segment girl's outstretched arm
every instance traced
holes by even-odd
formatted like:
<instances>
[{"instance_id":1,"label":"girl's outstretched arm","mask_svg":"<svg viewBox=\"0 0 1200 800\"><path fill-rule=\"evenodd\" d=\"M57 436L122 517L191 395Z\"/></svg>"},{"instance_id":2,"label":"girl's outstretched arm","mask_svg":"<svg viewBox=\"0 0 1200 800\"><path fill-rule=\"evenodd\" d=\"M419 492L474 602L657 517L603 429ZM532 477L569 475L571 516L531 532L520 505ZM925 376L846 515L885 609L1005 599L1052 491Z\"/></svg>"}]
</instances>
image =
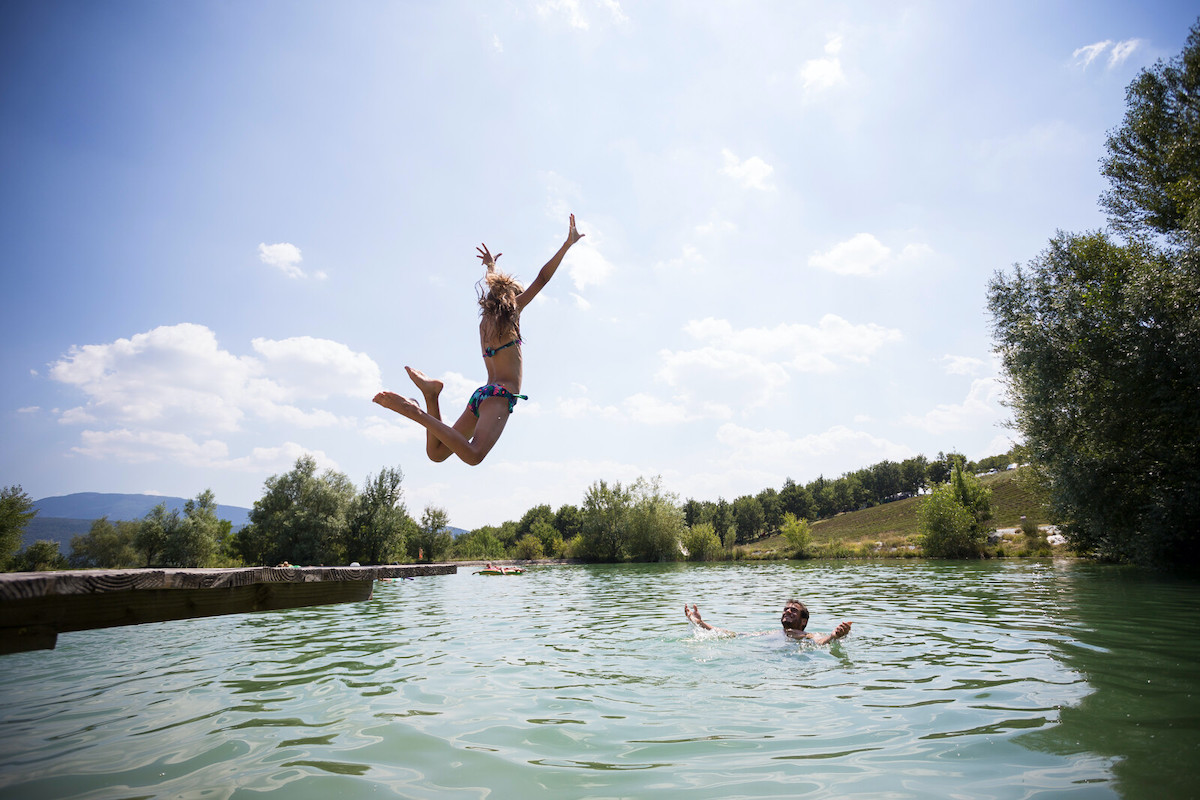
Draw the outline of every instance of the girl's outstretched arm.
<instances>
[{"instance_id":1,"label":"girl's outstretched arm","mask_svg":"<svg viewBox=\"0 0 1200 800\"><path fill-rule=\"evenodd\" d=\"M566 253L574 243L585 236L576 231L575 218L571 213L568 236L565 242L549 261L545 264L534 281L518 296L516 301L519 310L523 310L550 280L554 275Z\"/></svg>"}]
</instances>

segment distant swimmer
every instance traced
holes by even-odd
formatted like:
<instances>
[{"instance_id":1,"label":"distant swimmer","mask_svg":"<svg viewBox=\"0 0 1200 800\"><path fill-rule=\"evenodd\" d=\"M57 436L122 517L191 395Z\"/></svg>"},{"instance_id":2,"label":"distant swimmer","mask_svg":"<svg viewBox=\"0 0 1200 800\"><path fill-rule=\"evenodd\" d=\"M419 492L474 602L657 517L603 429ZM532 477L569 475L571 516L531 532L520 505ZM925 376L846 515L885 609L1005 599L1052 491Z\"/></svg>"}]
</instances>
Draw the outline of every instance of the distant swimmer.
<instances>
[{"instance_id":1,"label":"distant swimmer","mask_svg":"<svg viewBox=\"0 0 1200 800\"><path fill-rule=\"evenodd\" d=\"M793 639L810 641L818 645L824 645L834 640L843 638L850 633L852 622L844 621L837 625L831 634L814 634L805 630L809 617L809 612L803 603L793 599L787 601L781 615L781 623L784 635ZM703 620L695 603L690 608L684 603L685 615L689 621L702 629L726 636L737 636L742 634L729 630L713 626ZM772 631L764 631L745 635L763 635Z\"/></svg>"},{"instance_id":2,"label":"distant swimmer","mask_svg":"<svg viewBox=\"0 0 1200 800\"><path fill-rule=\"evenodd\" d=\"M374 402L424 426L427 431L427 456L440 463L453 454L469 465L479 465L496 444L518 400L529 399L520 393L523 375L522 342L520 330L520 314L553 277L566 253L584 235L577 232L573 213L566 240L526 289L511 276L497 270L496 261L501 254L491 255L485 244L478 248L480 260L486 268L479 299L481 309L480 342L487 373L487 383L475 390L457 421L451 426L443 423L438 400L444 384L410 367L404 368L424 397L427 411L414 399L405 398L391 391L380 392L373 398Z\"/></svg>"}]
</instances>

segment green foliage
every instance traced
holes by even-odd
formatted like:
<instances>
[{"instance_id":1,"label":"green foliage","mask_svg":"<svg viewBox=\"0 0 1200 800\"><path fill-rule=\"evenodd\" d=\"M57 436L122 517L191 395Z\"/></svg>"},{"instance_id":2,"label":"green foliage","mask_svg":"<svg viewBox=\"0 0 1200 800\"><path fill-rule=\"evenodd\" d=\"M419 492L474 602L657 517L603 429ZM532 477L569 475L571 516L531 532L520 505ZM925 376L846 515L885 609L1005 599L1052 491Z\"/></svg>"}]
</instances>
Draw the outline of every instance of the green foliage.
<instances>
[{"instance_id":1,"label":"green foliage","mask_svg":"<svg viewBox=\"0 0 1200 800\"><path fill-rule=\"evenodd\" d=\"M958 500L952 485L948 483L935 487L932 493L924 498L917 509L922 533L922 546L927 556L935 558L961 558L978 557L986 540L985 535L978 531L974 517Z\"/></svg>"},{"instance_id":2,"label":"green foliage","mask_svg":"<svg viewBox=\"0 0 1200 800\"><path fill-rule=\"evenodd\" d=\"M422 560L431 562L444 560L448 554L453 543L453 538L448 529L449 519L446 510L431 505L426 507L422 514L419 525L409 544L409 554Z\"/></svg>"},{"instance_id":3,"label":"green foliage","mask_svg":"<svg viewBox=\"0 0 1200 800\"><path fill-rule=\"evenodd\" d=\"M544 554L541 541L533 533L527 533L518 540L514 553L514 558L525 560L535 560L543 558Z\"/></svg>"},{"instance_id":4,"label":"green foliage","mask_svg":"<svg viewBox=\"0 0 1200 800\"><path fill-rule=\"evenodd\" d=\"M526 536L532 536L538 541L543 555L538 557L556 558L561 556L563 545L563 540L558 531L552 524L544 519L539 519L532 525L531 532Z\"/></svg>"},{"instance_id":5,"label":"green foliage","mask_svg":"<svg viewBox=\"0 0 1200 800\"><path fill-rule=\"evenodd\" d=\"M460 536L454 541L451 550L451 556L456 559L467 560L498 560L506 557L506 551L503 544L496 535L497 529L491 526L486 526Z\"/></svg>"},{"instance_id":6,"label":"green foliage","mask_svg":"<svg viewBox=\"0 0 1200 800\"><path fill-rule=\"evenodd\" d=\"M71 541L71 553L68 564L75 568L133 568L141 566L144 560L134 544L141 523L134 521L119 521L115 524L108 521L107 516L94 521L88 533L84 535L73 537Z\"/></svg>"},{"instance_id":7,"label":"green foliage","mask_svg":"<svg viewBox=\"0 0 1200 800\"><path fill-rule=\"evenodd\" d=\"M796 518L792 513L786 513L781 527L781 531L787 542L793 558L802 558L806 556L812 542L812 535L811 528L807 520Z\"/></svg>"},{"instance_id":8,"label":"green foliage","mask_svg":"<svg viewBox=\"0 0 1200 800\"><path fill-rule=\"evenodd\" d=\"M175 510L168 512L165 503L158 503L141 521L135 536L134 544L144 557L146 567L161 565L168 541L175 536L180 524L179 512Z\"/></svg>"},{"instance_id":9,"label":"green foliage","mask_svg":"<svg viewBox=\"0 0 1200 800\"><path fill-rule=\"evenodd\" d=\"M1101 171L1109 181L1109 189L1100 199L1109 212L1114 228L1125 235L1136 235L1149 231L1169 237L1177 244L1195 246L1200 232L1200 61L1200 21L1191 30L1183 52L1176 58L1143 71L1126 90L1127 110L1122 124L1109 136Z\"/></svg>"},{"instance_id":10,"label":"green foliage","mask_svg":"<svg viewBox=\"0 0 1200 800\"><path fill-rule=\"evenodd\" d=\"M65 557L60 554L58 542L46 540L38 540L31 544L14 559L15 570L25 572L58 570L68 568L68 563Z\"/></svg>"},{"instance_id":11,"label":"green foliage","mask_svg":"<svg viewBox=\"0 0 1200 800\"><path fill-rule=\"evenodd\" d=\"M18 485L6 487L0 491L0 569L8 569L11 561L21 546L24 531L30 521L37 513L32 510L33 500Z\"/></svg>"},{"instance_id":12,"label":"green foliage","mask_svg":"<svg viewBox=\"0 0 1200 800\"><path fill-rule=\"evenodd\" d=\"M1142 72L1128 89L1126 119L1110 136L1103 171L1110 185L1102 199L1115 231L1127 239L1122 245L1101 233L1078 235L1060 233L1036 260L1010 277L997 274L988 290L996 341L1007 373L1016 419L1035 467L1049 488L1049 506L1075 550L1147 564L1196 564L1200 559L1200 418L1200 160L1200 24L1195 25L1181 57ZM1170 246L1160 250L1157 237L1165 237Z\"/></svg>"},{"instance_id":13,"label":"green foliage","mask_svg":"<svg viewBox=\"0 0 1200 800\"><path fill-rule=\"evenodd\" d=\"M406 541L415 531L416 525L409 515L402 501L403 472L398 468L384 468L375 476L368 476L361 493L356 496L350 506L345 541L345 560L370 565L393 563L406 553Z\"/></svg>"},{"instance_id":14,"label":"green foliage","mask_svg":"<svg viewBox=\"0 0 1200 800\"><path fill-rule=\"evenodd\" d=\"M700 523L686 529L683 535L682 544L687 553L686 557L690 561L713 561L722 559L725 555L725 550L711 523Z\"/></svg>"},{"instance_id":15,"label":"green foliage","mask_svg":"<svg viewBox=\"0 0 1200 800\"><path fill-rule=\"evenodd\" d=\"M632 507L628 516L629 530L629 551L634 558L645 561L673 561L681 559L680 542L686 529L684 518L677 496L665 491L661 484L661 477L648 480L640 477L632 487Z\"/></svg>"},{"instance_id":16,"label":"green foliage","mask_svg":"<svg viewBox=\"0 0 1200 800\"><path fill-rule=\"evenodd\" d=\"M183 516L168 534L163 546L163 563L168 566L188 568L213 566L221 549L223 536L228 530L228 524L216 518L216 499L210 490L205 490L194 500L186 501Z\"/></svg>"},{"instance_id":17,"label":"green foliage","mask_svg":"<svg viewBox=\"0 0 1200 800\"><path fill-rule=\"evenodd\" d=\"M583 525L580 535L581 540L580 555L589 560L611 563L624 561L628 557L627 520L631 498L631 493L618 482L610 486L602 480L591 485L585 495L583 507Z\"/></svg>"},{"instance_id":18,"label":"green foliage","mask_svg":"<svg viewBox=\"0 0 1200 800\"><path fill-rule=\"evenodd\" d=\"M251 524L239 534L237 548L246 564L273 564L285 561L300 565L344 563L347 513L355 494L353 485L345 475L328 469L318 477L314 458L307 454L298 458L292 471L266 479L264 496L255 503L250 515Z\"/></svg>"},{"instance_id":19,"label":"green foliage","mask_svg":"<svg viewBox=\"0 0 1200 800\"><path fill-rule=\"evenodd\" d=\"M733 517L737 543L749 542L758 537L765 523L765 513L761 504L754 496L745 495L736 499L733 504Z\"/></svg>"},{"instance_id":20,"label":"green foliage","mask_svg":"<svg viewBox=\"0 0 1200 800\"><path fill-rule=\"evenodd\" d=\"M583 515L580 509L573 505L565 504L555 513L554 526L564 540L569 540L579 535L583 527Z\"/></svg>"}]
</instances>

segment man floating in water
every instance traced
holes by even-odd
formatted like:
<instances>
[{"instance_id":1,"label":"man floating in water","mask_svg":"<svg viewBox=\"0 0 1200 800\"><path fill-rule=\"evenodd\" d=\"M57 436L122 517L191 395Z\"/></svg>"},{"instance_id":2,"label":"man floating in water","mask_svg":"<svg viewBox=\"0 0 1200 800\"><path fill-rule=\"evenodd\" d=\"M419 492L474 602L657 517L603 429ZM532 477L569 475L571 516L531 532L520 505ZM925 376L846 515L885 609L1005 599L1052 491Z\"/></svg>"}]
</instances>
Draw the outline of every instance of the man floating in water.
<instances>
[{"instance_id":1,"label":"man floating in water","mask_svg":"<svg viewBox=\"0 0 1200 800\"><path fill-rule=\"evenodd\" d=\"M520 314L552 278L570 247L584 236L577 231L572 213L566 240L527 289L511 277L496 269L496 261L502 254L491 255L485 244L477 249L486 271L479 299L481 309L480 340L487 373L487 383L472 394L465 409L453 426L445 424L440 415L439 398L444 383L409 367L405 369L423 395L427 410L423 410L415 399L405 398L391 391L380 392L373 398L374 402L424 426L427 431L427 456L439 463L453 454L469 465L478 465L496 444L518 399L529 399L519 393L523 376L520 324Z\"/></svg>"},{"instance_id":2,"label":"man floating in water","mask_svg":"<svg viewBox=\"0 0 1200 800\"><path fill-rule=\"evenodd\" d=\"M850 633L852 622L844 621L837 625L831 634L814 634L805 630L809 617L808 609L798 600L793 599L786 602L780 618L784 635L793 639L810 641L818 645L824 645L834 640L843 638ZM713 626L702 620L697 607L694 603L690 609L685 602L685 615L690 622L704 630L711 631L723 636L739 636L737 632ZM746 635L763 635L771 633L770 630Z\"/></svg>"}]
</instances>

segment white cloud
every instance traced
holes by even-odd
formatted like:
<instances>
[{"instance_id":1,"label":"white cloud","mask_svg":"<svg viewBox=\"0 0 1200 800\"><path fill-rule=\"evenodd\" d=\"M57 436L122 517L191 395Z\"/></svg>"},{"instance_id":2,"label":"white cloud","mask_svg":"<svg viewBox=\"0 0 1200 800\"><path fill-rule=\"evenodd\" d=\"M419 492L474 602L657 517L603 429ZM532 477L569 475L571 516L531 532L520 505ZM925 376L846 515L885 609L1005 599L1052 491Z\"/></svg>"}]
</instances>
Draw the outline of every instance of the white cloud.
<instances>
[{"instance_id":1,"label":"white cloud","mask_svg":"<svg viewBox=\"0 0 1200 800\"><path fill-rule=\"evenodd\" d=\"M713 235L734 233L738 231L738 226L734 223L728 220L722 219L714 215L708 222L694 227L697 234L708 236Z\"/></svg>"},{"instance_id":2,"label":"white cloud","mask_svg":"<svg viewBox=\"0 0 1200 800\"><path fill-rule=\"evenodd\" d=\"M1006 415L1001 405L1004 395L1003 385L997 377L974 379L964 401L958 404L940 404L922 416L908 415L903 419L904 423L921 429L929 433L938 434L966 430L978 430L1000 423Z\"/></svg>"},{"instance_id":3,"label":"white cloud","mask_svg":"<svg viewBox=\"0 0 1200 800\"><path fill-rule=\"evenodd\" d=\"M76 347L49 368L52 379L82 391L88 402L59 414L59 423L92 427L81 434L79 452L93 456L103 452L121 460L142 461L168 458L184 463L243 468L249 459L228 459L225 445L209 437L216 433L230 433L240 430L247 418L298 428L354 426L355 420L321 407L300 407L305 401L322 400L336 394L357 397L366 403L380 385L378 366L368 357L335 342L308 337L280 340L255 339L252 346L262 357L236 356L220 347L214 333L205 326L187 323L158 328L107 344Z\"/></svg>"},{"instance_id":4,"label":"white cloud","mask_svg":"<svg viewBox=\"0 0 1200 800\"><path fill-rule=\"evenodd\" d=\"M591 305L585 298L578 294L574 293L570 293L575 302L577 309L584 311L590 310Z\"/></svg>"},{"instance_id":5,"label":"white cloud","mask_svg":"<svg viewBox=\"0 0 1200 800\"><path fill-rule=\"evenodd\" d=\"M879 273L891 254L891 250L870 233L858 233L850 239L835 245L824 253L814 253L808 260L809 265L844 275L874 275Z\"/></svg>"},{"instance_id":6,"label":"white cloud","mask_svg":"<svg viewBox=\"0 0 1200 800\"><path fill-rule=\"evenodd\" d=\"M299 267L302 257L300 249L291 243L282 243L270 244L260 243L258 248L260 260L265 264L275 267L281 271L289 278L298 279L306 277L304 271Z\"/></svg>"},{"instance_id":7,"label":"white cloud","mask_svg":"<svg viewBox=\"0 0 1200 800\"><path fill-rule=\"evenodd\" d=\"M804 475L823 472L831 476L886 459L900 461L915 455L910 448L864 432L836 425L823 432L795 438L787 431L775 429L753 429L727 422L718 429L717 440L730 450L725 460L735 466L753 466L767 473Z\"/></svg>"},{"instance_id":8,"label":"white cloud","mask_svg":"<svg viewBox=\"0 0 1200 800\"><path fill-rule=\"evenodd\" d=\"M1073 57L1077 65L1086 68L1112 44L1111 40L1107 40L1080 47L1073 52Z\"/></svg>"},{"instance_id":9,"label":"white cloud","mask_svg":"<svg viewBox=\"0 0 1200 800\"><path fill-rule=\"evenodd\" d=\"M355 352L345 345L331 340L303 336L279 340L260 338L252 340L252 348L264 358L264 370L287 392L296 392L314 398L324 398L334 394L361 397L371 397L383 388L379 367L368 355Z\"/></svg>"},{"instance_id":10,"label":"white cloud","mask_svg":"<svg viewBox=\"0 0 1200 800\"><path fill-rule=\"evenodd\" d=\"M885 245L870 233L863 232L854 235L850 239L836 244L824 252L814 252L808 259L808 265L842 275L873 276L882 274L893 264L907 264L927 259L934 254L932 248L923 243L910 243L905 245L895 257L891 248Z\"/></svg>"},{"instance_id":11,"label":"white cloud","mask_svg":"<svg viewBox=\"0 0 1200 800\"><path fill-rule=\"evenodd\" d=\"M607 281L614 270L613 265L593 246L585 238L571 248L567 257L567 263L568 272L577 290L581 291L592 285L600 285Z\"/></svg>"},{"instance_id":12,"label":"white cloud","mask_svg":"<svg viewBox=\"0 0 1200 800\"><path fill-rule=\"evenodd\" d=\"M984 360L972 357L962 356L956 356L947 354L942 357L942 361L945 362L945 369L948 374L968 375L975 375L987 365Z\"/></svg>"},{"instance_id":13,"label":"white cloud","mask_svg":"<svg viewBox=\"0 0 1200 800\"><path fill-rule=\"evenodd\" d=\"M1125 62L1141 44L1140 39L1131 39L1114 44L1110 53L1107 67L1111 69L1120 65Z\"/></svg>"},{"instance_id":14,"label":"white cloud","mask_svg":"<svg viewBox=\"0 0 1200 800\"><path fill-rule=\"evenodd\" d=\"M720 172L731 177L744 188L752 188L770 192L774 187L768 182L774 168L760 158L756 156L741 160L728 149L722 149L722 156L725 164Z\"/></svg>"},{"instance_id":15,"label":"white cloud","mask_svg":"<svg viewBox=\"0 0 1200 800\"><path fill-rule=\"evenodd\" d=\"M838 56L844 43L841 36L833 36L828 39L824 49L826 57L808 60L800 67L798 76L806 92L817 92L827 90L844 83L846 79Z\"/></svg>"},{"instance_id":16,"label":"white cloud","mask_svg":"<svg viewBox=\"0 0 1200 800\"><path fill-rule=\"evenodd\" d=\"M498 35L494 34L492 43L494 48L497 53L503 53L504 49L501 41Z\"/></svg>"},{"instance_id":17,"label":"white cloud","mask_svg":"<svg viewBox=\"0 0 1200 800\"><path fill-rule=\"evenodd\" d=\"M1141 40L1134 38L1115 43L1111 40L1105 40L1077 48L1072 55L1075 65L1085 70L1107 50L1109 54L1106 67L1110 70L1121 65L1136 51L1141 44Z\"/></svg>"},{"instance_id":18,"label":"white cloud","mask_svg":"<svg viewBox=\"0 0 1200 800\"><path fill-rule=\"evenodd\" d=\"M692 245L684 245L681 254L674 258L656 263L653 269L664 271L685 271L691 273L696 272L705 260L699 249Z\"/></svg>"},{"instance_id":19,"label":"white cloud","mask_svg":"<svg viewBox=\"0 0 1200 800\"><path fill-rule=\"evenodd\" d=\"M792 373L835 371L846 363L864 364L883 346L902 339L899 331L873 324L857 325L828 313L815 325L781 324L771 328L734 328L728 321L711 318L690 321L683 329L702 346L689 350L660 352L661 365L656 377L675 389L677 394L710 417L730 416L732 409L753 409L769 404L790 381Z\"/></svg>"},{"instance_id":20,"label":"white cloud","mask_svg":"<svg viewBox=\"0 0 1200 800\"><path fill-rule=\"evenodd\" d=\"M553 16L559 16L565 18L571 27L581 30L586 30L590 28L590 19L584 9L584 4L578 0L543 0L536 5L537 12L544 17ZM629 20L617 0L596 0L588 5L604 13L615 24L626 24Z\"/></svg>"},{"instance_id":21,"label":"white cloud","mask_svg":"<svg viewBox=\"0 0 1200 800\"><path fill-rule=\"evenodd\" d=\"M31 414L41 411L40 407L36 406L29 406L17 409L17 413L22 414Z\"/></svg>"}]
</instances>

